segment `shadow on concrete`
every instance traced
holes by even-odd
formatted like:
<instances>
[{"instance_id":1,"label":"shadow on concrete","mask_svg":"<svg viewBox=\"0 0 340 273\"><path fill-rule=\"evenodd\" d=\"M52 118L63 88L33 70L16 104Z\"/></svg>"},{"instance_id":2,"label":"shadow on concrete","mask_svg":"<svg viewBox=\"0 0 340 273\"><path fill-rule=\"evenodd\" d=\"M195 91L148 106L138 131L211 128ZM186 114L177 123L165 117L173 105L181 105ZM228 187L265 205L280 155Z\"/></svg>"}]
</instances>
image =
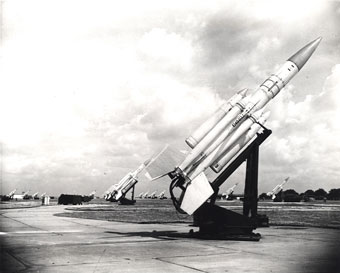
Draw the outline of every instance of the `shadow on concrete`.
<instances>
[{"instance_id":1,"label":"shadow on concrete","mask_svg":"<svg viewBox=\"0 0 340 273\"><path fill-rule=\"evenodd\" d=\"M332 241L330 241L317 251L319 253L314 253L315 259L317 262L314 269L313 270L318 273L320 272L329 273L339 273L340 271L340 232L339 232L334 236Z\"/></svg>"},{"instance_id":2,"label":"shadow on concrete","mask_svg":"<svg viewBox=\"0 0 340 273\"><path fill-rule=\"evenodd\" d=\"M175 231L160 231L152 230L154 231L134 232L120 232L106 231L105 233L113 234L125 237L143 237L159 239L166 240L173 240L185 238L192 238L191 234L189 232L183 233L182 233Z\"/></svg>"}]
</instances>

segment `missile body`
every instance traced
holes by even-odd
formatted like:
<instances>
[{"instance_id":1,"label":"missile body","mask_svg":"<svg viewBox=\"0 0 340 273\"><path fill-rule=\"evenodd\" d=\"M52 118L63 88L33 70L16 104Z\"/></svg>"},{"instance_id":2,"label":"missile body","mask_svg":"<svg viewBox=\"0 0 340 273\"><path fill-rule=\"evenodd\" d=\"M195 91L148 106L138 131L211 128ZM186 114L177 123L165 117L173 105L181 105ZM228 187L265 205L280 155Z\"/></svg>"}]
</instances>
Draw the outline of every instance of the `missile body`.
<instances>
[{"instance_id":1,"label":"missile body","mask_svg":"<svg viewBox=\"0 0 340 273\"><path fill-rule=\"evenodd\" d=\"M192 169L188 176L191 181L198 176L202 172L209 168L218 157L225 154L225 152L237 142L251 127L254 123L265 120L269 117L269 111L263 115L261 110L252 115L246 120L223 142L217 147L215 147L209 151L209 155L201 162L199 164L196 168ZM210 149L211 145L209 148Z\"/></svg>"},{"instance_id":2,"label":"missile body","mask_svg":"<svg viewBox=\"0 0 340 273\"><path fill-rule=\"evenodd\" d=\"M262 109L261 109L248 117L243 123L239 126L235 128L229 128L229 130L226 130L220 134L218 138L207 148L201 156L202 159L213 153L214 151L219 150L218 154L221 154L221 149L216 148L220 147L224 142L223 149L224 150L228 148L235 143L239 137L240 137L255 123L257 123L262 114ZM224 143L225 141L228 137L228 142ZM270 114L266 113L266 116Z\"/></svg>"},{"instance_id":3,"label":"missile body","mask_svg":"<svg viewBox=\"0 0 340 273\"><path fill-rule=\"evenodd\" d=\"M261 126L260 124L264 125L267 119L267 117L263 115L259 119L258 123L253 124L248 132L238 139L234 145L224 150L221 154L211 165L211 169L215 172L217 173L221 171L230 161L231 163L231 159L235 157L244 147L247 147L247 144L255 137L256 133L260 131L262 127Z\"/></svg>"},{"instance_id":4,"label":"missile body","mask_svg":"<svg viewBox=\"0 0 340 273\"><path fill-rule=\"evenodd\" d=\"M193 134L185 140L188 145L192 148L194 148L209 132L240 100L244 98L247 92L247 89L243 89L231 97L228 101L221 105L213 115L196 130L195 130Z\"/></svg>"},{"instance_id":5,"label":"missile body","mask_svg":"<svg viewBox=\"0 0 340 273\"><path fill-rule=\"evenodd\" d=\"M227 114L201 141L188 155L182 163L178 166L176 171L181 174L186 175L185 171L193 164L198 160L202 158L208 156L204 152L210 145L226 128L241 112L243 108L243 104L237 103L236 106L231 109Z\"/></svg>"}]
</instances>

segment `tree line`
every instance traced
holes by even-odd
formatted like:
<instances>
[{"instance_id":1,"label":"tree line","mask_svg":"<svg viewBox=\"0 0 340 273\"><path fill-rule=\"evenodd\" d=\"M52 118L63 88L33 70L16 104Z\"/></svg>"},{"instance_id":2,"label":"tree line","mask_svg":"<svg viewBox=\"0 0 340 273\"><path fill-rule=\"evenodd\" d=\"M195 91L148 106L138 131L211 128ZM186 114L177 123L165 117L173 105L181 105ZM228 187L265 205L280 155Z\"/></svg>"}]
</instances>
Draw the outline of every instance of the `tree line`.
<instances>
[{"instance_id":1,"label":"tree line","mask_svg":"<svg viewBox=\"0 0 340 273\"><path fill-rule=\"evenodd\" d=\"M297 193L294 189L290 189L283 191L282 190L282 195L285 196L292 196L298 197L298 195L301 199L308 200L312 199L319 200L340 200L340 188L334 189L332 189L328 192L321 188L318 188L320 189L314 191L311 189L309 189L302 193ZM268 197L266 193L262 193L259 197L261 199L268 199Z\"/></svg>"}]
</instances>

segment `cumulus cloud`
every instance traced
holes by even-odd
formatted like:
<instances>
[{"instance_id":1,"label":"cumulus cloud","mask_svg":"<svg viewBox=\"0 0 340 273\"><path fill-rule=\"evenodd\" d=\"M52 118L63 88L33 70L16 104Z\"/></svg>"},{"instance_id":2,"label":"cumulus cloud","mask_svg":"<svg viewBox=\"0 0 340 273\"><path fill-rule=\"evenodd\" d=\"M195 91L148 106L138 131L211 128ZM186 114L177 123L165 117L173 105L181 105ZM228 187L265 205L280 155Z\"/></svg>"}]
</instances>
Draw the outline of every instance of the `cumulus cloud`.
<instances>
[{"instance_id":1,"label":"cumulus cloud","mask_svg":"<svg viewBox=\"0 0 340 273\"><path fill-rule=\"evenodd\" d=\"M165 29L155 28L143 35L143 36L140 40L138 46L142 58L146 58L145 63L151 63L152 66L156 65L157 67L162 66L169 69L179 69L184 71L188 71L191 68L193 52L194 50L189 40L187 40L176 33L167 33Z\"/></svg>"},{"instance_id":2,"label":"cumulus cloud","mask_svg":"<svg viewBox=\"0 0 340 273\"><path fill-rule=\"evenodd\" d=\"M338 163L336 159L340 154L340 146L337 140L340 136L339 123L339 118L340 106L339 102L340 72L338 64L333 67L330 75L326 78L323 89L319 91L319 95L306 95L304 100L300 102L294 102L289 90L283 90L279 100L275 102L275 106L272 107L272 121L268 124L274 124L274 133L271 137L270 145L266 145L264 163L267 172L275 171L277 176L277 170L273 165L280 166L282 176L291 175L296 182L293 187L299 189L303 190L307 185L312 188L322 187L321 182L329 186L336 187L338 183L338 179L333 179L340 176L340 171L337 169ZM290 98L288 104L285 97Z\"/></svg>"}]
</instances>

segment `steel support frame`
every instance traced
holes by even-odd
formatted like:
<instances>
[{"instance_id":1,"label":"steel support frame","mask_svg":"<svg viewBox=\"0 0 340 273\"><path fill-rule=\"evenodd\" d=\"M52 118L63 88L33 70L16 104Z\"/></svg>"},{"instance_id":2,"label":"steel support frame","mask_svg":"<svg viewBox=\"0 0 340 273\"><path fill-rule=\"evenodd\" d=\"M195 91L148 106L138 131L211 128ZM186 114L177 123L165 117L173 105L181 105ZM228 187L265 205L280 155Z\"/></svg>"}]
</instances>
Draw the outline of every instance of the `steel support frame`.
<instances>
[{"instance_id":1,"label":"steel support frame","mask_svg":"<svg viewBox=\"0 0 340 273\"><path fill-rule=\"evenodd\" d=\"M268 226L268 218L263 215L258 215L257 211L258 199L258 177L259 155L259 147L270 135L272 131L264 127L263 133L257 133L257 136L248 147L241 152L233 161L211 184L214 190L213 196L194 213L194 226L199 226L200 230L195 237L218 239L235 240L253 240L257 241L261 238L259 234L255 234L251 232L259 226ZM246 172L243 205L243 215L220 207L214 204L220 187L230 176L246 160Z\"/></svg>"}]
</instances>

